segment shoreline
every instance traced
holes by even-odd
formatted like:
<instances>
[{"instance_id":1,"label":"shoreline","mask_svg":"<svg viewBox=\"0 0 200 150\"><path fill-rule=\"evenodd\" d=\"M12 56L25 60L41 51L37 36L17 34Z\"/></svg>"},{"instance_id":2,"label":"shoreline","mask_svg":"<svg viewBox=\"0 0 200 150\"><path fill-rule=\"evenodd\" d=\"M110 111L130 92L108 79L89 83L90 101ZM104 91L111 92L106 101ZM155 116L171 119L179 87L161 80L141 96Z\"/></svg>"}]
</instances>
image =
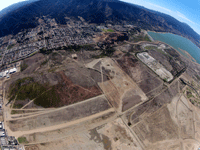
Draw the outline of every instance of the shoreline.
<instances>
[{"instance_id":1,"label":"shoreline","mask_svg":"<svg viewBox=\"0 0 200 150\"><path fill-rule=\"evenodd\" d=\"M146 29L147 33L150 32L159 33L164 34L168 34L166 33L175 35L180 36L181 36L181 37L186 39L190 41L196 46L200 49L200 47L199 47L193 42L189 39L188 38L181 35L176 34L169 32L159 32L147 30Z\"/></svg>"},{"instance_id":2,"label":"shoreline","mask_svg":"<svg viewBox=\"0 0 200 150\"><path fill-rule=\"evenodd\" d=\"M180 48L179 49L180 51L186 55L187 55L188 59L189 59L194 62L197 63L197 62L187 51Z\"/></svg>"},{"instance_id":3,"label":"shoreline","mask_svg":"<svg viewBox=\"0 0 200 150\"><path fill-rule=\"evenodd\" d=\"M147 32L152 32L157 33L168 34L166 33L176 35L180 36L189 40L194 44L191 40L187 38L182 36L182 35L175 34L170 32L159 32L147 30ZM196 45L196 44L195 43L195 45ZM198 46L197 45L197 47L198 47Z\"/></svg>"},{"instance_id":4,"label":"shoreline","mask_svg":"<svg viewBox=\"0 0 200 150\"><path fill-rule=\"evenodd\" d=\"M189 53L190 53L184 50L182 51L182 49L179 48L179 50L176 49L170 45L166 43L158 40L155 40L153 42L156 42L157 41L157 42L160 42L169 46L169 47L177 51L177 52L183 56L188 60L191 61L193 63L197 64L197 65L200 65L200 63L197 62L197 60L193 58ZM151 36L148 34L148 32L154 32L154 33L162 33L162 34L165 34L170 32L155 32L155 31L149 31L148 29L147 33L148 35ZM188 59L186 56L183 55L181 52L182 52L187 55L189 54L190 55ZM190 56L195 60L195 62L191 60ZM197 46L200 49L197 45L193 43L191 40L192 43ZM173 34L173 33L170 33L170 34ZM176 34L174 34L175 36ZM184 39L185 37L183 37ZM188 39L190 41L190 40ZM181 50L179 51L179 50ZM178 35L179 36L179 35ZM182 37L182 36L181 36ZM187 38L186 38L187 39ZM181 51L181 52L180 52ZM185 52L184 51L185 51Z\"/></svg>"}]
</instances>

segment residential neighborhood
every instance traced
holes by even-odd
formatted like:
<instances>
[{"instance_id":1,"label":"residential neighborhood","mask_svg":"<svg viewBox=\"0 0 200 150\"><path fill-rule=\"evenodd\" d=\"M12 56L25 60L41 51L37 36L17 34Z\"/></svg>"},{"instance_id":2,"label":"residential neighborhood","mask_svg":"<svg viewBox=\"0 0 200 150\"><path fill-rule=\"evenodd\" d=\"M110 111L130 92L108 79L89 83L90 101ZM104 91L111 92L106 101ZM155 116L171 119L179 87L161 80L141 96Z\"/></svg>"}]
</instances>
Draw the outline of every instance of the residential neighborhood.
<instances>
[{"instance_id":1,"label":"residential neighborhood","mask_svg":"<svg viewBox=\"0 0 200 150\"><path fill-rule=\"evenodd\" d=\"M102 31L109 29L121 32L127 32L131 29L136 28L131 25L120 25L104 24L100 25L86 23L83 19L77 20L68 19L66 25L57 25L55 19L51 19L46 17L41 18L37 20L40 24L38 27L20 32L15 35L10 35L0 38L0 66L4 66L28 57L38 52L42 49L50 50L69 46L74 45L83 45L90 44L94 43L94 37L102 34Z\"/></svg>"}]
</instances>

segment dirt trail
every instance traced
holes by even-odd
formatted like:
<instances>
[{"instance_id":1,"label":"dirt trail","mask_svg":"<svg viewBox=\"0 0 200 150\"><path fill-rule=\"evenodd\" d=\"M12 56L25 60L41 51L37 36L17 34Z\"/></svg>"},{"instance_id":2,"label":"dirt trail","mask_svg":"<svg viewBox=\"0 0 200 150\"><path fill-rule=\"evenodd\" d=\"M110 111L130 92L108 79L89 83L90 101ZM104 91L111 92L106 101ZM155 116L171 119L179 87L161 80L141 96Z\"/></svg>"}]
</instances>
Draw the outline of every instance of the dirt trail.
<instances>
[{"instance_id":1,"label":"dirt trail","mask_svg":"<svg viewBox=\"0 0 200 150\"><path fill-rule=\"evenodd\" d=\"M113 112L115 112L114 108L111 108L107 110L93 115L83 118L73 121L66 123L53 126L43 128L35 129L36 130L22 131L13 132L10 130L9 129L8 133L11 137L11 135L16 137L17 138L23 135L27 134L31 134L39 132L45 132L55 130L64 128L72 125L77 124L81 122L82 122L96 118L108 113Z\"/></svg>"},{"instance_id":2,"label":"dirt trail","mask_svg":"<svg viewBox=\"0 0 200 150\"><path fill-rule=\"evenodd\" d=\"M40 113L33 115L25 117L21 117L16 119L12 119L12 118L6 120L8 121L22 119L26 119L31 117L35 117L36 116L45 114L54 112L62 110L68 108L66 107L71 107L76 105L80 105L81 103L85 103L99 97L104 97L104 95L99 95L101 96L97 96L84 101L74 104L70 105L55 109L47 111L43 111Z\"/></svg>"}]
</instances>

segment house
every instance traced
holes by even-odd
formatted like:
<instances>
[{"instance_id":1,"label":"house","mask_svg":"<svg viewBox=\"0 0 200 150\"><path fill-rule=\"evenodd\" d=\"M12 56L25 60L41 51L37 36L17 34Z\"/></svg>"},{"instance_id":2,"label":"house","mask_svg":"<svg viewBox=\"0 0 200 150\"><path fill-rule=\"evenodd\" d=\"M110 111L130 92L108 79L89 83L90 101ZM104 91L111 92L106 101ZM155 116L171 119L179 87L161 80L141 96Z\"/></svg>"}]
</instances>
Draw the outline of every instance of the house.
<instances>
[{"instance_id":1,"label":"house","mask_svg":"<svg viewBox=\"0 0 200 150\"><path fill-rule=\"evenodd\" d=\"M75 59L79 58L78 57L77 54L72 54L72 58Z\"/></svg>"},{"instance_id":2,"label":"house","mask_svg":"<svg viewBox=\"0 0 200 150\"><path fill-rule=\"evenodd\" d=\"M0 130L4 129L4 122L0 122Z\"/></svg>"},{"instance_id":3,"label":"house","mask_svg":"<svg viewBox=\"0 0 200 150\"><path fill-rule=\"evenodd\" d=\"M5 131L6 130L2 129L0 131L0 137L5 137Z\"/></svg>"},{"instance_id":4,"label":"house","mask_svg":"<svg viewBox=\"0 0 200 150\"><path fill-rule=\"evenodd\" d=\"M10 69L9 73L11 74L17 72L17 69L15 68L11 68L13 69Z\"/></svg>"},{"instance_id":5,"label":"house","mask_svg":"<svg viewBox=\"0 0 200 150\"><path fill-rule=\"evenodd\" d=\"M3 77L6 77L6 72L4 70L3 74Z\"/></svg>"},{"instance_id":6,"label":"house","mask_svg":"<svg viewBox=\"0 0 200 150\"><path fill-rule=\"evenodd\" d=\"M6 70L5 73L8 74L9 72L9 70Z\"/></svg>"}]
</instances>

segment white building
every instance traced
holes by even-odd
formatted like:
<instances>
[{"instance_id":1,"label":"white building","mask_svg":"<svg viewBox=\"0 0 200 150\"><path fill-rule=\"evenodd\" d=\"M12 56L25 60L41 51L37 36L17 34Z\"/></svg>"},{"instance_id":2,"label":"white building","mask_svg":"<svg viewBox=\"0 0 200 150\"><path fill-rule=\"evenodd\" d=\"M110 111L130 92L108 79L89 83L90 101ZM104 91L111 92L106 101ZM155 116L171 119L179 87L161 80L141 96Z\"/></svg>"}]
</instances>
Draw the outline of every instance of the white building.
<instances>
[{"instance_id":1,"label":"white building","mask_svg":"<svg viewBox=\"0 0 200 150\"><path fill-rule=\"evenodd\" d=\"M6 72L4 70L3 74L3 77L6 77Z\"/></svg>"},{"instance_id":2,"label":"white building","mask_svg":"<svg viewBox=\"0 0 200 150\"><path fill-rule=\"evenodd\" d=\"M5 137L5 130L0 130L0 137Z\"/></svg>"},{"instance_id":3,"label":"white building","mask_svg":"<svg viewBox=\"0 0 200 150\"><path fill-rule=\"evenodd\" d=\"M15 68L13 68L9 70L10 75L11 74L17 72L17 69Z\"/></svg>"}]
</instances>

